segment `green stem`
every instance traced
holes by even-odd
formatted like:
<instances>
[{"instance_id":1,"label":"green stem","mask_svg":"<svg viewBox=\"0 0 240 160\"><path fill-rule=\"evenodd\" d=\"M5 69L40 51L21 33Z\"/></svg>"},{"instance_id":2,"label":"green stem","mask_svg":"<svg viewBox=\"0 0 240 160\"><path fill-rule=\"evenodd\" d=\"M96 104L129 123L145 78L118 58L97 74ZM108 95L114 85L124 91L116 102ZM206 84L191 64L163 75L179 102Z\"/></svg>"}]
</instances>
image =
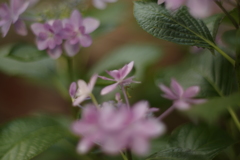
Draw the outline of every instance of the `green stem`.
<instances>
[{"instance_id":1,"label":"green stem","mask_svg":"<svg viewBox=\"0 0 240 160\"><path fill-rule=\"evenodd\" d=\"M121 150L120 153L122 157L124 160L128 160L128 159Z\"/></svg>"},{"instance_id":2,"label":"green stem","mask_svg":"<svg viewBox=\"0 0 240 160\"><path fill-rule=\"evenodd\" d=\"M128 99L125 89L123 85L121 85L121 87L125 100L126 103L128 108L130 108L129 100Z\"/></svg>"},{"instance_id":3,"label":"green stem","mask_svg":"<svg viewBox=\"0 0 240 160\"><path fill-rule=\"evenodd\" d=\"M225 14L229 19L235 27L237 30L239 28L238 23L236 21L228 12L223 6L222 3L217 0L213 1L218 5Z\"/></svg>"},{"instance_id":4,"label":"green stem","mask_svg":"<svg viewBox=\"0 0 240 160\"><path fill-rule=\"evenodd\" d=\"M210 45L224 57L234 66L235 66L235 60L233 59L223 51L217 46L213 43L210 43Z\"/></svg>"},{"instance_id":5,"label":"green stem","mask_svg":"<svg viewBox=\"0 0 240 160\"><path fill-rule=\"evenodd\" d=\"M132 150L128 149L127 148L126 153L128 160L133 160L131 151Z\"/></svg>"},{"instance_id":6,"label":"green stem","mask_svg":"<svg viewBox=\"0 0 240 160\"><path fill-rule=\"evenodd\" d=\"M68 68L67 72L68 72L69 81L70 83L74 81L74 76L73 72L74 74L73 69L73 58L69 57L66 57L67 61Z\"/></svg>"},{"instance_id":7,"label":"green stem","mask_svg":"<svg viewBox=\"0 0 240 160\"><path fill-rule=\"evenodd\" d=\"M90 96L92 101L97 108L100 109L99 105L94 95L91 93Z\"/></svg>"},{"instance_id":8,"label":"green stem","mask_svg":"<svg viewBox=\"0 0 240 160\"><path fill-rule=\"evenodd\" d=\"M240 123L238 118L236 114L232 108L230 107L229 106L228 110L230 114L234 121L234 122L236 125L239 131L240 131Z\"/></svg>"}]
</instances>

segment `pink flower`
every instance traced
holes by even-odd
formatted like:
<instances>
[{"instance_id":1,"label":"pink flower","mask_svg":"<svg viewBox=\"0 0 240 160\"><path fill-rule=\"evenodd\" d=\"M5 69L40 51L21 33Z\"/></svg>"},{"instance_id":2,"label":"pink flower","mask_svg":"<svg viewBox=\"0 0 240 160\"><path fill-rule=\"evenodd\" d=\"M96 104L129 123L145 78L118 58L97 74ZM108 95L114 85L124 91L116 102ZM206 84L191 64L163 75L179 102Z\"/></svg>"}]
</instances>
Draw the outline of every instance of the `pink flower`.
<instances>
[{"instance_id":1,"label":"pink flower","mask_svg":"<svg viewBox=\"0 0 240 160\"><path fill-rule=\"evenodd\" d=\"M204 99L193 99L199 92L200 91L200 87L198 86L192 86L188 88L184 91L184 90L180 84L174 79L172 79L170 88L169 88L162 84L159 85L160 89L164 92L163 97L168 99L173 100L173 107L174 105L177 109L182 110L189 109L190 106L194 104L198 104L206 102L206 100Z\"/></svg>"},{"instance_id":2,"label":"pink flower","mask_svg":"<svg viewBox=\"0 0 240 160\"><path fill-rule=\"evenodd\" d=\"M97 20L93 18L88 17L86 18L82 18L82 17L78 10L74 10L71 15L70 19L67 19L63 20L64 29L66 36L67 41L65 42L64 47L66 51L69 56L73 56L79 52L80 48L80 46L84 47L88 47L92 44L92 40L89 34L90 33L94 31L99 26L100 22Z\"/></svg>"},{"instance_id":3,"label":"pink flower","mask_svg":"<svg viewBox=\"0 0 240 160\"><path fill-rule=\"evenodd\" d=\"M11 24L14 24L16 32L21 35L27 35L27 31L25 23L20 19L20 15L26 10L29 4L29 2L25 2L22 0L10 0L10 7L5 3L4 3L0 5L0 23L1 31L4 37L6 36L10 28Z\"/></svg>"},{"instance_id":4,"label":"pink flower","mask_svg":"<svg viewBox=\"0 0 240 160\"><path fill-rule=\"evenodd\" d=\"M129 74L133 67L134 63L133 61L128 64L122 67L122 68L118 70L106 71L110 76L114 78L115 79L106 78L108 77L99 76L99 78L106 80L113 81L117 82L113 84L106 87L102 89L101 94L104 95L112 91L119 85L123 86L128 85L131 83L140 83L136 81L133 81L133 78L135 77L130 77L125 79L125 77Z\"/></svg>"},{"instance_id":5,"label":"pink flower","mask_svg":"<svg viewBox=\"0 0 240 160\"><path fill-rule=\"evenodd\" d=\"M104 103L100 109L97 109L94 105L89 105L84 108L82 114L82 119L74 122L72 126L72 129L75 134L81 136L82 138L77 148L78 152L85 153L91 149L94 144L99 144L101 148L105 153L112 154L116 154L125 149L129 148L135 153L139 155L144 155L148 152L149 148L149 140L160 135L164 133L165 129L165 125L159 121L155 118L151 117L146 117L149 110L147 102L137 102L130 110L124 105L118 108L114 107L111 103Z\"/></svg>"},{"instance_id":6,"label":"pink flower","mask_svg":"<svg viewBox=\"0 0 240 160\"><path fill-rule=\"evenodd\" d=\"M94 74L91 78L89 83L87 85L86 82L82 80L78 80L78 88L77 90L77 86L75 82L74 82L70 85L69 92L69 93L73 100L73 106L77 106L86 99L92 94L92 91L96 82L98 75Z\"/></svg>"},{"instance_id":7,"label":"pink flower","mask_svg":"<svg viewBox=\"0 0 240 160\"><path fill-rule=\"evenodd\" d=\"M113 3L117 1L118 0L93 0L93 4L96 8L101 9L105 9L106 7L106 3Z\"/></svg>"},{"instance_id":8,"label":"pink flower","mask_svg":"<svg viewBox=\"0 0 240 160\"><path fill-rule=\"evenodd\" d=\"M209 16L211 14L211 10L213 6L214 5L213 0L158 0L158 4L165 2L166 8L172 10L178 9L180 6L185 5L188 7L189 7L190 10L189 10L192 15L197 18L203 18Z\"/></svg>"},{"instance_id":9,"label":"pink flower","mask_svg":"<svg viewBox=\"0 0 240 160\"><path fill-rule=\"evenodd\" d=\"M59 20L52 20L54 21L50 21L44 24L39 23L35 23L31 25L31 28L33 32L37 37L36 43L39 50L43 50L47 49L49 56L55 59L59 58L62 53L62 50L60 45L62 44L64 37L62 22Z\"/></svg>"}]
</instances>

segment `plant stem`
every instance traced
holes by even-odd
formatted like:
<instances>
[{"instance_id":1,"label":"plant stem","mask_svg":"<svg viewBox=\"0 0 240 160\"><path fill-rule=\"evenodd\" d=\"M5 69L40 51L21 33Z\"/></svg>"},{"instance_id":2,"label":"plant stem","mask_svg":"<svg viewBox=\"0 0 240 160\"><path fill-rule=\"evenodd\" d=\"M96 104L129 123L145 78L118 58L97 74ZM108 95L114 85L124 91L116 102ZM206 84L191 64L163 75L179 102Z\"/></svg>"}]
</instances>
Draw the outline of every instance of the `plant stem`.
<instances>
[{"instance_id":1,"label":"plant stem","mask_svg":"<svg viewBox=\"0 0 240 160\"><path fill-rule=\"evenodd\" d=\"M238 118L236 114L232 108L230 107L229 106L228 110L236 125L239 131L240 131L240 123Z\"/></svg>"},{"instance_id":2,"label":"plant stem","mask_svg":"<svg viewBox=\"0 0 240 160\"><path fill-rule=\"evenodd\" d=\"M233 59L223 51L217 46L215 44L211 43L211 46L217 51L224 57L234 66L235 66L235 60Z\"/></svg>"},{"instance_id":3,"label":"plant stem","mask_svg":"<svg viewBox=\"0 0 240 160\"><path fill-rule=\"evenodd\" d=\"M68 72L69 81L70 83L74 81L73 67L73 59L70 57L66 57L67 61L68 68L67 72Z\"/></svg>"},{"instance_id":4,"label":"plant stem","mask_svg":"<svg viewBox=\"0 0 240 160\"><path fill-rule=\"evenodd\" d=\"M222 3L217 0L214 0L214 1L221 9L230 20L237 30L239 27L239 25L238 24L235 20L228 12L223 6Z\"/></svg>"},{"instance_id":5,"label":"plant stem","mask_svg":"<svg viewBox=\"0 0 240 160\"><path fill-rule=\"evenodd\" d=\"M120 151L120 153L122 157L124 160L128 160L128 159L122 151Z\"/></svg>"},{"instance_id":6,"label":"plant stem","mask_svg":"<svg viewBox=\"0 0 240 160\"><path fill-rule=\"evenodd\" d=\"M91 93L90 96L92 101L96 107L96 108L100 109L100 108L96 99L94 95Z\"/></svg>"},{"instance_id":7,"label":"plant stem","mask_svg":"<svg viewBox=\"0 0 240 160\"><path fill-rule=\"evenodd\" d=\"M123 85L121 85L121 87L125 100L126 103L128 108L130 108L129 100L128 99L125 89Z\"/></svg>"},{"instance_id":8,"label":"plant stem","mask_svg":"<svg viewBox=\"0 0 240 160\"><path fill-rule=\"evenodd\" d=\"M160 120L162 120L163 119L171 113L175 108L175 106L173 105L170 107L163 113L157 118Z\"/></svg>"},{"instance_id":9,"label":"plant stem","mask_svg":"<svg viewBox=\"0 0 240 160\"><path fill-rule=\"evenodd\" d=\"M128 160L133 160L131 150L129 149L126 150L126 155Z\"/></svg>"}]
</instances>

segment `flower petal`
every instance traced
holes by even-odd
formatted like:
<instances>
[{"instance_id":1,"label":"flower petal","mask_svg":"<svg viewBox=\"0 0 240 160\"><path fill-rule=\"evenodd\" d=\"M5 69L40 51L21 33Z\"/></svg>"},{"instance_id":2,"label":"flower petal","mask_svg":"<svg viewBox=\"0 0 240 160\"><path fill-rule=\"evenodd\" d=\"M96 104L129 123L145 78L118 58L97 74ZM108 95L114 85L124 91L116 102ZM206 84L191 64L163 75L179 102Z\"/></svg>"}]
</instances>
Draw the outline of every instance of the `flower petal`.
<instances>
[{"instance_id":1,"label":"flower petal","mask_svg":"<svg viewBox=\"0 0 240 160\"><path fill-rule=\"evenodd\" d=\"M149 105L147 101L141 101L135 104L134 105L132 109L133 115L132 117L134 121L137 120L141 119L142 118L146 117L147 114L149 110L149 106L148 108Z\"/></svg>"},{"instance_id":2,"label":"flower petal","mask_svg":"<svg viewBox=\"0 0 240 160\"><path fill-rule=\"evenodd\" d=\"M175 103L173 104L175 107L176 108L179 110L186 110L190 108L190 104L187 102L183 100L178 100L173 102Z\"/></svg>"},{"instance_id":3,"label":"flower petal","mask_svg":"<svg viewBox=\"0 0 240 160\"><path fill-rule=\"evenodd\" d=\"M85 34L87 35L81 35L79 38L79 39L81 46L85 47L89 47L92 43L92 39L89 35Z\"/></svg>"},{"instance_id":4,"label":"flower petal","mask_svg":"<svg viewBox=\"0 0 240 160\"><path fill-rule=\"evenodd\" d=\"M70 44L69 41L66 41L64 44L64 48L68 56L72 57L78 53L80 49L80 47L79 43L77 43L74 45Z\"/></svg>"},{"instance_id":5,"label":"flower petal","mask_svg":"<svg viewBox=\"0 0 240 160\"><path fill-rule=\"evenodd\" d=\"M74 28L78 28L77 29L81 26L82 26L82 17L79 11L78 10L74 10L72 13L70 19L72 25L73 23Z\"/></svg>"},{"instance_id":6,"label":"flower petal","mask_svg":"<svg viewBox=\"0 0 240 160\"><path fill-rule=\"evenodd\" d=\"M80 96L76 99L73 101L73 106L76 106L83 102L87 97L87 95L82 95Z\"/></svg>"},{"instance_id":7,"label":"flower petal","mask_svg":"<svg viewBox=\"0 0 240 160\"><path fill-rule=\"evenodd\" d=\"M96 19L88 17L89 18L84 18L82 23L83 23L84 28L85 26L85 34L88 34L92 32L98 28L100 24L100 21Z\"/></svg>"},{"instance_id":8,"label":"flower petal","mask_svg":"<svg viewBox=\"0 0 240 160\"><path fill-rule=\"evenodd\" d=\"M93 0L93 4L96 8L101 9L105 9L106 7L106 5L104 1L100 0Z\"/></svg>"},{"instance_id":9,"label":"flower petal","mask_svg":"<svg viewBox=\"0 0 240 160\"><path fill-rule=\"evenodd\" d=\"M131 145L132 151L138 155L146 155L148 152L150 147L149 146L148 138L147 140L145 137L141 137L137 136L132 138L134 139L133 140Z\"/></svg>"},{"instance_id":10,"label":"flower petal","mask_svg":"<svg viewBox=\"0 0 240 160\"><path fill-rule=\"evenodd\" d=\"M31 25L31 29L36 36L37 36L42 32L46 32L46 29L45 29L43 24L39 23L35 23Z\"/></svg>"},{"instance_id":11,"label":"flower petal","mask_svg":"<svg viewBox=\"0 0 240 160\"><path fill-rule=\"evenodd\" d=\"M89 90L92 91L98 77L97 73L96 75L95 73L91 78L89 83L88 86Z\"/></svg>"},{"instance_id":12,"label":"flower petal","mask_svg":"<svg viewBox=\"0 0 240 160\"><path fill-rule=\"evenodd\" d=\"M134 65L134 61L131 61L130 63L126 65L122 68L120 69L121 79L124 79L131 71Z\"/></svg>"},{"instance_id":13,"label":"flower petal","mask_svg":"<svg viewBox=\"0 0 240 160\"><path fill-rule=\"evenodd\" d=\"M26 36L27 34L27 29L25 24L24 21L20 20L17 20L14 24L15 30L19 35Z\"/></svg>"},{"instance_id":14,"label":"flower petal","mask_svg":"<svg viewBox=\"0 0 240 160\"><path fill-rule=\"evenodd\" d=\"M171 100L176 99L179 98L173 93L171 89L162 84L160 84L159 87L165 94L163 95L162 96L168 99L173 99Z\"/></svg>"},{"instance_id":15,"label":"flower petal","mask_svg":"<svg viewBox=\"0 0 240 160\"><path fill-rule=\"evenodd\" d=\"M91 139L87 138L83 138L80 142L77 147L77 152L82 153L82 154L88 152L94 144L94 143Z\"/></svg>"},{"instance_id":16,"label":"flower petal","mask_svg":"<svg viewBox=\"0 0 240 160\"><path fill-rule=\"evenodd\" d=\"M184 91L181 85L174 79L172 79L171 82L171 88L174 93L179 97L181 97L184 92Z\"/></svg>"},{"instance_id":17,"label":"flower petal","mask_svg":"<svg viewBox=\"0 0 240 160\"><path fill-rule=\"evenodd\" d=\"M184 4L186 0L168 0L164 3L166 3L166 8L172 10L174 10L178 8L182 5L184 5Z\"/></svg>"},{"instance_id":18,"label":"flower petal","mask_svg":"<svg viewBox=\"0 0 240 160\"><path fill-rule=\"evenodd\" d=\"M200 89L200 87L198 86L192 86L188 88L187 88L183 94L183 97L186 98L194 97L199 93Z\"/></svg>"},{"instance_id":19,"label":"flower petal","mask_svg":"<svg viewBox=\"0 0 240 160\"><path fill-rule=\"evenodd\" d=\"M77 90L77 86L76 82L72 82L69 88L69 94L71 97L75 97L76 92Z\"/></svg>"},{"instance_id":20,"label":"flower petal","mask_svg":"<svg viewBox=\"0 0 240 160\"><path fill-rule=\"evenodd\" d=\"M48 49L47 53L48 53L51 58L56 59L60 57L62 53L62 51L61 46L56 46L56 47L52 49Z\"/></svg>"},{"instance_id":21,"label":"flower petal","mask_svg":"<svg viewBox=\"0 0 240 160\"><path fill-rule=\"evenodd\" d=\"M158 0L158 4L161 4L165 2L165 0Z\"/></svg>"},{"instance_id":22,"label":"flower petal","mask_svg":"<svg viewBox=\"0 0 240 160\"><path fill-rule=\"evenodd\" d=\"M101 90L101 95L104 95L112 91L117 87L118 83L115 83L106 87Z\"/></svg>"},{"instance_id":23,"label":"flower petal","mask_svg":"<svg viewBox=\"0 0 240 160\"><path fill-rule=\"evenodd\" d=\"M18 19L20 14L21 14L26 10L29 5L29 2L25 2L21 0L11 0L10 3L10 7L13 13L12 17L13 19L13 23L15 23Z\"/></svg>"},{"instance_id":24,"label":"flower petal","mask_svg":"<svg viewBox=\"0 0 240 160\"><path fill-rule=\"evenodd\" d=\"M11 25L11 21L10 21L8 23L7 21L4 25L3 24L1 28L2 36L5 37L6 36L9 30Z\"/></svg>"}]
</instances>

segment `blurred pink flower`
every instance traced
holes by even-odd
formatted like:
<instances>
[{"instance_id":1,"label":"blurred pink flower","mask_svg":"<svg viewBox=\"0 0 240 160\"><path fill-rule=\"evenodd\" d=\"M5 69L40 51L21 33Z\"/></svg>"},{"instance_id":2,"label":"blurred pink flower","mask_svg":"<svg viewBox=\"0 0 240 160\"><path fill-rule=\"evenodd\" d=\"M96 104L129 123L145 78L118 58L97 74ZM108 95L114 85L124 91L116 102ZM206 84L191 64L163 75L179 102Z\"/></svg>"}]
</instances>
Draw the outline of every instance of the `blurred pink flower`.
<instances>
[{"instance_id":1,"label":"blurred pink flower","mask_svg":"<svg viewBox=\"0 0 240 160\"><path fill-rule=\"evenodd\" d=\"M72 129L75 134L81 136L82 138L77 148L78 152L85 153L90 150L95 143L100 145L101 149L106 153L111 154L116 154L125 149L129 148L135 153L139 155L144 155L148 152L149 148L149 140L162 134L165 132L165 125L159 121L155 118L151 117L147 117L148 111L149 113L148 102L142 101L136 104L130 109L123 105L120 107L115 107L109 103L104 103L100 109L97 109L94 105L89 105L84 108L82 114L82 119L74 122L72 126Z\"/></svg>"},{"instance_id":2,"label":"blurred pink flower","mask_svg":"<svg viewBox=\"0 0 240 160\"><path fill-rule=\"evenodd\" d=\"M27 31L25 23L18 17L27 9L29 3L28 1L20 0L10 0L10 8L6 3L0 4L0 23L1 31L4 38L7 34L10 28L11 24L14 24L16 32L21 35L27 35Z\"/></svg>"},{"instance_id":3,"label":"blurred pink flower","mask_svg":"<svg viewBox=\"0 0 240 160\"><path fill-rule=\"evenodd\" d=\"M37 37L36 43L39 50L43 50L47 49L49 56L55 59L59 58L62 53L62 50L60 45L62 44L64 37L62 22L59 20L52 20L54 21L50 21L44 24L39 23L35 23L31 25L31 28L33 32Z\"/></svg>"},{"instance_id":4,"label":"blurred pink flower","mask_svg":"<svg viewBox=\"0 0 240 160\"><path fill-rule=\"evenodd\" d=\"M122 68L118 70L106 71L110 76L114 78L115 79L111 79L103 76L99 76L99 78L106 80L113 81L117 82L113 84L106 87L102 89L101 94L104 95L112 91L119 85L124 85L122 86L129 85L131 83L139 83L141 82L133 81L134 76L133 78L133 76L125 79L125 78L131 71L133 67L134 63L133 61L128 64L122 67Z\"/></svg>"},{"instance_id":5,"label":"blurred pink flower","mask_svg":"<svg viewBox=\"0 0 240 160\"><path fill-rule=\"evenodd\" d=\"M86 82L82 80L78 80L78 88L77 90L77 86L75 82L74 82L70 85L69 92L69 93L73 100L73 106L77 106L82 102L89 97L92 92L93 89L97 79L98 75L96 74L94 74L91 78L89 83L87 85Z\"/></svg>"},{"instance_id":6,"label":"blurred pink flower","mask_svg":"<svg viewBox=\"0 0 240 160\"><path fill-rule=\"evenodd\" d=\"M93 0L93 4L96 8L101 9L105 9L106 7L106 3L113 3L117 1L118 0Z\"/></svg>"},{"instance_id":7,"label":"blurred pink flower","mask_svg":"<svg viewBox=\"0 0 240 160\"><path fill-rule=\"evenodd\" d=\"M174 79L172 79L170 88L169 88L162 84L159 85L160 89L164 92L163 97L168 99L173 100L173 106L178 109L180 110L184 110L189 109L190 106L194 104L198 104L206 102L206 100L204 99L196 99L192 98L194 97L199 93L200 89L200 87L198 86L192 86L188 88L184 91L183 87Z\"/></svg>"},{"instance_id":8,"label":"blurred pink flower","mask_svg":"<svg viewBox=\"0 0 240 160\"><path fill-rule=\"evenodd\" d=\"M73 56L77 54L79 52L80 48L80 46L87 47L88 47L92 44L92 40L89 34L90 33L94 31L100 24L101 23L97 20L93 18L87 17L88 18L83 18L78 10L74 10L71 15L70 19L67 19L63 20L63 24L65 35L67 40L64 45L66 52L69 56Z\"/></svg>"},{"instance_id":9,"label":"blurred pink flower","mask_svg":"<svg viewBox=\"0 0 240 160\"><path fill-rule=\"evenodd\" d=\"M215 5L212 0L158 0L158 4L165 2L166 8L171 10L175 10L179 8L180 6L185 5L188 7L189 7L189 11L191 14L192 15L197 18L202 18L206 17L210 15L212 11L211 12L213 5Z\"/></svg>"}]
</instances>

